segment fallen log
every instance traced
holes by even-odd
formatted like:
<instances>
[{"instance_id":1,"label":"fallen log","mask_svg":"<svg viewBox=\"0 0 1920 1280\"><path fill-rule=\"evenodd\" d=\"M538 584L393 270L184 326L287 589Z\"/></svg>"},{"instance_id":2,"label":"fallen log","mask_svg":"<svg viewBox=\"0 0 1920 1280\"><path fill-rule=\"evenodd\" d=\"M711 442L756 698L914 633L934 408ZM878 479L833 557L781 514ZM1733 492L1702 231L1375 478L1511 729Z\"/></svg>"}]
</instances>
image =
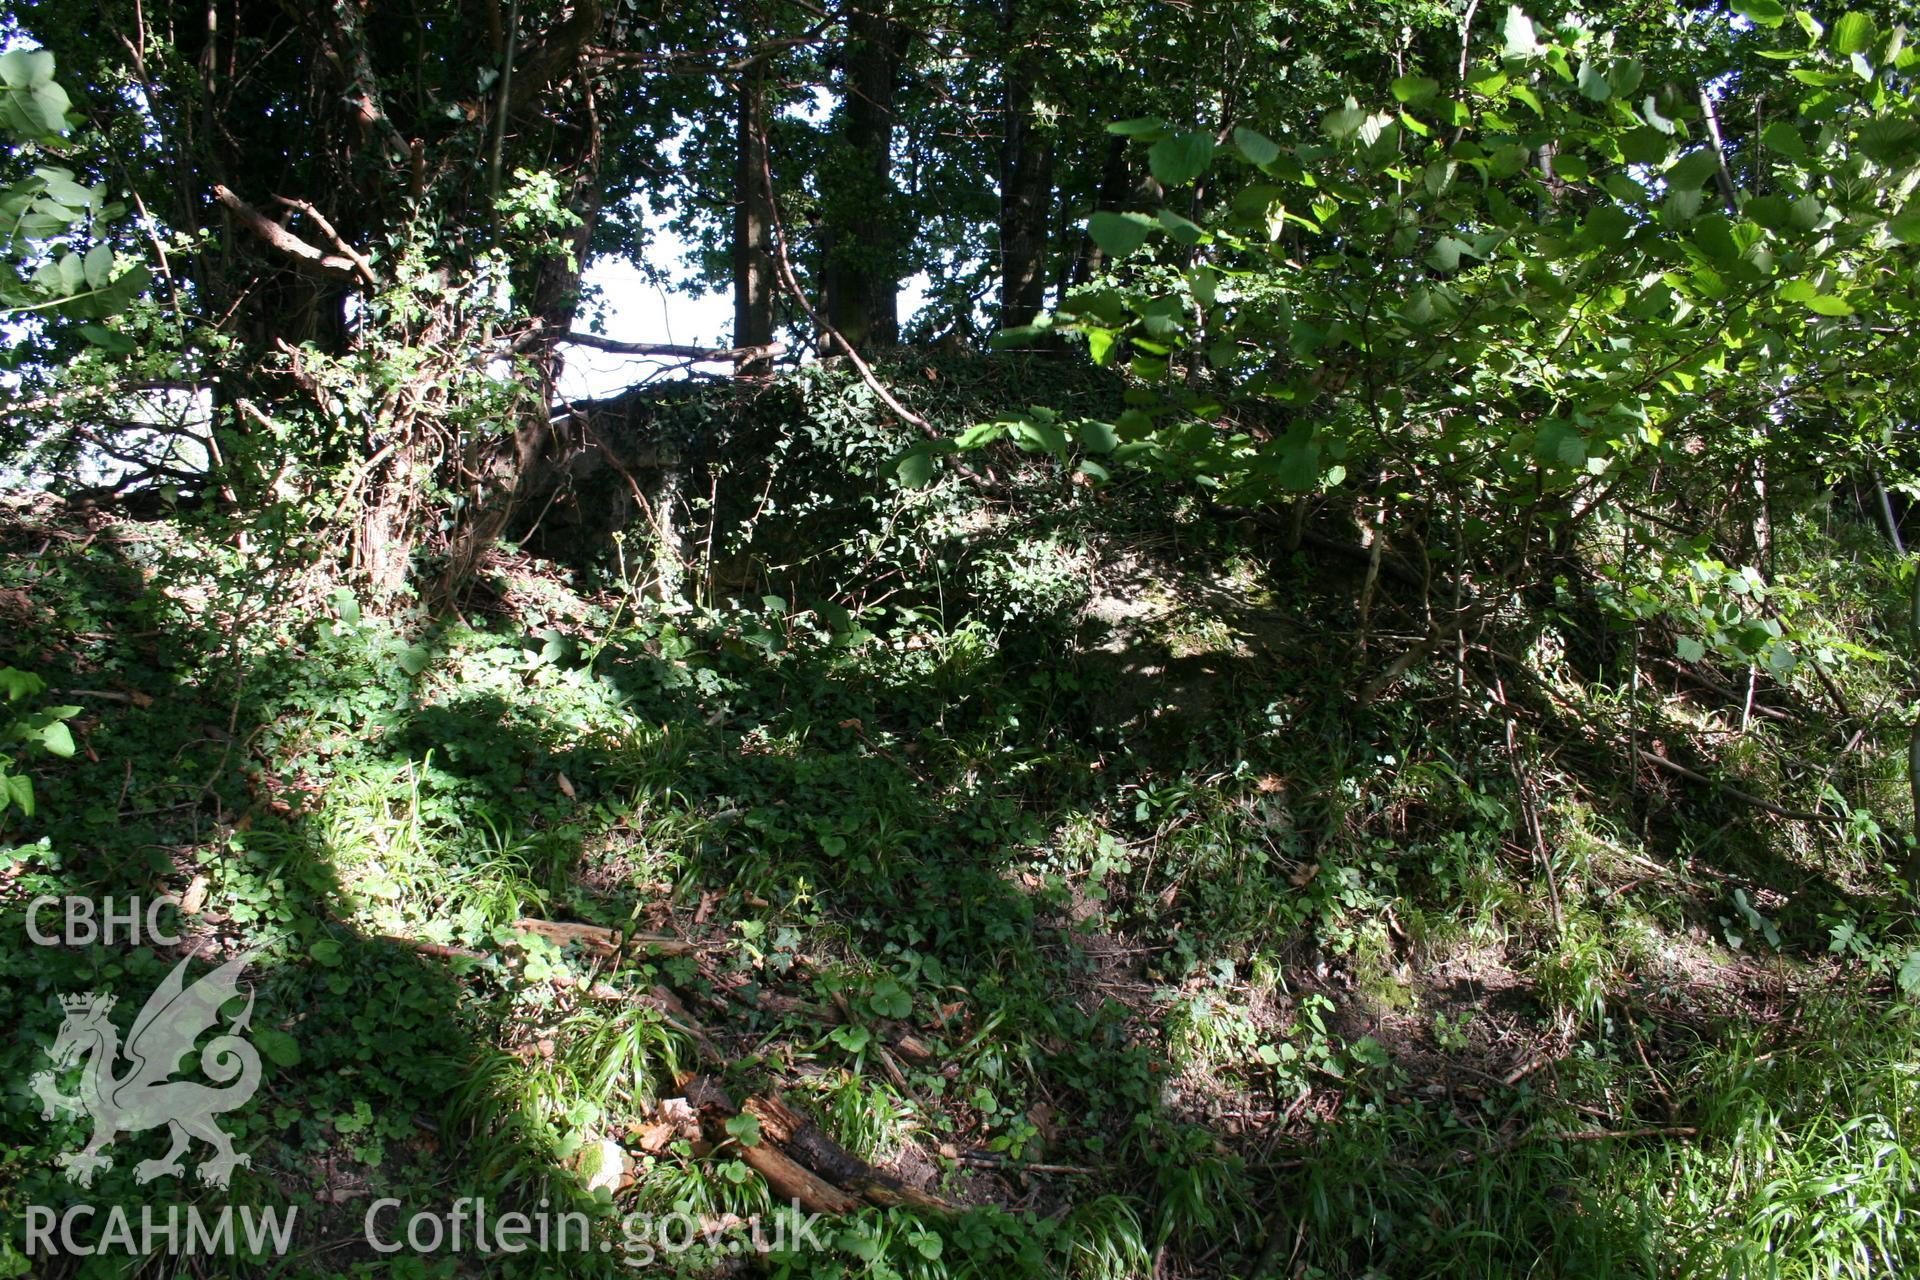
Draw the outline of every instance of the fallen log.
<instances>
[{"instance_id":1,"label":"fallen log","mask_svg":"<svg viewBox=\"0 0 1920 1280\"><path fill-rule=\"evenodd\" d=\"M779 1199L797 1202L802 1209L811 1213L842 1215L853 1213L862 1203L859 1197L832 1184L795 1161L774 1143L765 1139L764 1132L762 1140L754 1144L736 1143L741 1160L761 1176ZM717 1142L733 1137L725 1129L725 1122L740 1114L727 1093L717 1084L697 1074L681 1081L687 1100L695 1107L710 1137Z\"/></svg>"},{"instance_id":2,"label":"fallen log","mask_svg":"<svg viewBox=\"0 0 1920 1280\"><path fill-rule=\"evenodd\" d=\"M607 927L577 922L556 922L527 917L516 920L515 928L541 937L559 946L578 943L588 950L603 955L615 954L625 945L642 946L662 955L684 955L697 953L700 949L698 944L674 936L646 933L624 933Z\"/></svg>"},{"instance_id":3,"label":"fallen log","mask_svg":"<svg viewBox=\"0 0 1920 1280\"><path fill-rule=\"evenodd\" d=\"M710 1140L717 1144L734 1139L725 1124L743 1113L754 1117L761 1137L756 1143L736 1142L742 1162L759 1174L778 1197L798 1202L809 1213L850 1214L863 1202L882 1207L906 1206L942 1212L956 1212L958 1207L869 1164L830 1138L811 1119L776 1096L754 1096L739 1108L721 1086L706 1076L694 1073L681 1076L680 1086ZM601 982L587 983L561 972L552 979L558 986L575 988L590 997L643 1004L658 1010L669 1024L693 1040L702 1060L710 1067L724 1066L724 1055L674 991L659 984L648 994L623 991ZM590 949L613 953L621 946L618 932L599 926L550 922L525 918L518 927L554 942L581 942ZM389 940L441 958L485 959L481 952L399 935L387 935ZM896 1025L895 1042L916 1057L932 1057L931 1049ZM848 1016L846 1009L821 1008L817 1011L833 1022Z\"/></svg>"},{"instance_id":4,"label":"fallen log","mask_svg":"<svg viewBox=\"0 0 1920 1280\"><path fill-rule=\"evenodd\" d=\"M868 1164L835 1142L803 1114L787 1106L781 1099L772 1096L750 1098L743 1109L759 1119L762 1136L771 1136L791 1151L801 1162L825 1178L883 1208L904 1205L953 1212L954 1206Z\"/></svg>"},{"instance_id":5,"label":"fallen log","mask_svg":"<svg viewBox=\"0 0 1920 1280\"><path fill-rule=\"evenodd\" d=\"M699 1112L710 1137L717 1141L733 1137L726 1129L726 1122L744 1113L758 1121L760 1140L752 1145L737 1143L742 1161L761 1175L778 1195L796 1200L810 1212L849 1214L863 1202L882 1207L908 1206L944 1212L956 1212L956 1206L875 1168L840 1146L809 1119L776 1097L754 1097L738 1108L723 1088L705 1076L683 1076L682 1089Z\"/></svg>"}]
</instances>

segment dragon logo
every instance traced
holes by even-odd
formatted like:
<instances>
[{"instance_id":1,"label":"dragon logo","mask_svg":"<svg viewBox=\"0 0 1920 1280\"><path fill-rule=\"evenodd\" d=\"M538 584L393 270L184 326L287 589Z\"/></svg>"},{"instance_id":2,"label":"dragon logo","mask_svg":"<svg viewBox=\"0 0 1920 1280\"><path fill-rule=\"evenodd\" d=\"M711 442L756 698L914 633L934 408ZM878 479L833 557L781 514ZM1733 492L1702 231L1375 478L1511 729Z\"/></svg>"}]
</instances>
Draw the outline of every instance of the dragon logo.
<instances>
[{"instance_id":1,"label":"dragon logo","mask_svg":"<svg viewBox=\"0 0 1920 1280\"><path fill-rule=\"evenodd\" d=\"M173 1143L165 1156L137 1164L135 1178L142 1185L164 1175L183 1175L181 1157L195 1137L213 1146L214 1156L197 1166L202 1181L225 1188L235 1167L250 1165L249 1157L234 1152L229 1136L215 1124L214 1117L245 1105L259 1087L261 1068L258 1052L242 1035L251 1019L254 992L248 987L246 1007L200 1051L200 1070L220 1087L172 1078L201 1035L219 1021L221 1008L238 995L240 973L251 956L240 956L187 987L184 958L141 1009L122 1048L117 1030L109 1019L116 997L96 992L62 997L65 1018L50 1053L56 1068L35 1074L31 1085L43 1103L42 1118L50 1121L62 1109L92 1118L95 1128L85 1147L60 1158L68 1179L89 1187L95 1172L113 1163L101 1150L119 1135L168 1125ZM59 1094L54 1073L85 1059L77 1097Z\"/></svg>"}]
</instances>

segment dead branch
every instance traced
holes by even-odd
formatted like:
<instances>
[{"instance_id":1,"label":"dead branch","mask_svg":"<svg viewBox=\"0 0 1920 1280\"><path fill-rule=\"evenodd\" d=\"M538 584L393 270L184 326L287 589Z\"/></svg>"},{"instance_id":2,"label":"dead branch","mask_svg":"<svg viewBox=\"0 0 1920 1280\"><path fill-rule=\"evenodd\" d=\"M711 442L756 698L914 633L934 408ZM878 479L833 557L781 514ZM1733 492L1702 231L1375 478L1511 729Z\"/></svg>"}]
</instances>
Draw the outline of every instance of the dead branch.
<instances>
[{"instance_id":1,"label":"dead branch","mask_svg":"<svg viewBox=\"0 0 1920 1280\"><path fill-rule=\"evenodd\" d=\"M360 279L359 271L353 259L340 254L328 254L297 236L250 205L225 185L216 183L211 190L215 199L232 212L247 229L275 249L291 257L306 270L328 278L350 283Z\"/></svg>"},{"instance_id":2,"label":"dead branch","mask_svg":"<svg viewBox=\"0 0 1920 1280\"><path fill-rule=\"evenodd\" d=\"M1031 1173L1099 1176L1101 1170L1086 1166L1064 1164L1009 1161L993 1153L979 1152L967 1152L954 1157L957 1163L975 1167L992 1169L1008 1173L1023 1174Z\"/></svg>"},{"instance_id":3,"label":"dead branch","mask_svg":"<svg viewBox=\"0 0 1920 1280\"><path fill-rule=\"evenodd\" d=\"M847 1215L860 1208L861 1198L832 1184L795 1161L764 1136L762 1140L751 1145L738 1143L739 1158L763 1177L778 1199L797 1201L809 1213ZM726 1132L725 1122L740 1114L729 1096L718 1084L698 1075L683 1079L682 1086L688 1101L696 1108L708 1133L716 1141L725 1141L733 1136Z\"/></svg>"},{"instance_id":4,"label":"dead branch","mask_svg":"<svg viewBox=\"0 0 1920 1280\"><path fill-rule=\"evenodd\" d=\"M308 201L276 195L274 200L307 216L345 257L349 259L358 273L370 289L378 289L378 283L370 263L360 252L347 243L327 218L323 215Z\"/></svg>"},{"instance_id":5,"label":"dead branch","mask_svg":"<svg viewBox=\"0 0 1920 1280\"><path fill-rule=\"evenodd\" d=\"M383 934L383 940L403 945L420 953L442 959L460 959L485 960L485 955L478 951L416 938L402 934Z\"/></svg>"},{"instance_id":6,"label":"dead branch","mask_svg":"<svg viewBox=\"0 0 1920 1280\"><path fill-rule=\"evenodd\" d=\"M687 1009L683 1001L667 987L658 984L649 992L626 991L603 982L584 982L569 973L557 972L550 979L556 987L573 989L593 999L643 1005L659 1012L669 1026L691 1039L703 1060L714 1066L725 1065L725 1057L706 1029ZM482 961L489 958L487 953L467 948L432 942L403 934L384 934L383 939L441 959L464 959Z\"/></svg>"},{"instance_id":7,"label":"dead branch","mask_svg":"<svg viewBox=\"0 0 1920 1280\"><path fill-rule=\"evenodd\" d=\"M1598 1130L1567 1132L1534 1131L1530 1136L1534 1141L1594 1141L1612 1139L1629 1139L1649 1137L1693 1137L1698 1135L1698 1128L1691 1126L1655 1126L1621 1130Z\"/></svg>"},{"instance_id":8,"label":"dead branch","mask_svg":"<svg viewBox=\"0 0 1920 1280\"><path fill-rule=\"evenodd\" d=\"M727 1140L726 1121L744 1113L753 1116L759 1125L760 1139L753 1144L739 1143L739 1157L764 1178L779 1197L796 1199L810 1212L844 1214L854 1212L863 1201L882 1207L908 1206L944 1212L955 1212L955 1206L872 1167L824 1134L811 1120L773 1096L755 1096L739 1108L716 1082L697 1074L683 1077L680 1085L715 1141Z\"/></svg>"},{"instance_id":9,"label":"dead branch","mask_svg":"<svg viewBox=\"0 0 1920 1280\"><path fill-rule=\"evenodd\" d=\"M785 353L787 349L784 343L776 342L747 347L715 348L686 345L619 341L599 335L574 331L568 333L560 340L565 343L623 355L652 356L707 362L726 362L776 357Z\"/></svg>"},{"instance_id":10,"label":"dead branch","mask_svg":"<svg viewBox=\"0 0 1920 1280\"><path fill-rule=\"evenodd\" d=\"M672 936L646 933L623 934L611 928L576 922L556 922L530 918L520 918L514 923L517 929L542 937L560 947L577 942L590 951L603 955L615 954L625 945L641 946L665 955L685 955L698 953L698 944Z\"/></svg>"},{"instance_id":11,"label":"dead branch","mask_svg":"<svg viewBox=\"0 0 1920 1280\"><path fill-rule=\"evenodd\" d=\"M954 1206L868 1164L836 1143L803 1114L789 1107L776 1096L750 1098L743 1109L759 1120L763 1137L771 1136L815 1172L880 1207L904 1205L946 1212L954 1210Z\"/></svg>"},{"instance_id":12,"label":"dead branch","mask_svg":"<svg viewBox=\"0 0 1920 1280\"><path fill-rule=\"evenodd\" d=\"M1643 748L1635 748L1637 757L1693 781L1713 787L1726 797L1789 820L1825 823L1838 821L1837 815L1789 809L1691 769L1660 754Z\"/></svg>"}]
</instances>

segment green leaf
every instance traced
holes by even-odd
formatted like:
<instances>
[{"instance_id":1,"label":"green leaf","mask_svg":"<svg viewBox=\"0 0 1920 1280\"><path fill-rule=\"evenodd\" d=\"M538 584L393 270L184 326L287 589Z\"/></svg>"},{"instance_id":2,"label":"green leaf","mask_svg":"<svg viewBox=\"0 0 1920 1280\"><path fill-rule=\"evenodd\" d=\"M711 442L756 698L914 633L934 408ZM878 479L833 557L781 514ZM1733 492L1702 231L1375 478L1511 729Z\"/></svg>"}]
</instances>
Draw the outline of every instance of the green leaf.
<instances>
[{"instance_id":1,"label":"green leaf","mask_svg":"<svg viewBox=\"0 0 1920 1280\"><path fill-rule=\"evenodd\" d=\"M1023 348L1034 342L1051 330L1051 324L1037 322L1029 325L1014 326L998 330L989 339L989 344L992 350L1010 350Z\"/></svg>"},{"instance_id":2,"label":"green leaf","mask_svg":"<svg viewBox=\"0 0 1920 1280\"><path fill-rule=\"evenodd\" d=\"M11 667L0 667L0 692L4 692L8 701L16 701L21 698L34 696L44 691L46 687L44 680L38 675Z\"/></svg>"},{"instance_id":3,"label":"green leaf","mask_svg":"<svg viewBox=\"0 0 1920 1280\"><path fill-rule=\"evenodd\" d=\"M1294 493L1306 493L1317 489L1322 478L1320 443L1309 435L1302 435L1298 438L1290 438L1280 442L1275 477L1284 488Z\"/></svg>"},{"instance_id":4,"label":"green leaf","mask_svg":"<svg viewBox=\"0 0 1920 1280\"><path fill-rule=\"evenodd\" d=\"M1891 219L1887 224L1889 233L1896 239L1903 243L1910 244L1920 243L1920 203L1909 207Z\"/></svg>"},{"instance_id":5,"label":"green leaf","mask_svg":"<svg viewBox=\"0 0 1920 1280\"><path fill-rule=\"evenodd\" d=\"M1279 145L1258 132L1242 127L1236 127L1233 133L1234 143L1242 155L1255 166L1265 166L1277 159L1281 150Z\"/></svg>"},{"instance_id":6,"label":"green leaf","mask_svg":"<svg viewBox=\"0 0 1920 1280\"><path fill-rule=\"evenodd\" d=\"M1698 662L1705 656L1706 648L1703 642L1697 638L1689 636L1678 637L1676 644L1677 655L1683 662L1690 663Z\"/></svg>"},{"instance_id":7,"label":"green leaf","mask_svg":"<svg viewBox=\"0 0 1920 1280\"><path fill-rule=\"evenodd\" d=\"M982 447L1003 437L1006 429L1005 423L997 421L975 424L964 431L956 438L955 445L959 450L969 450Z\"/></svg>"},{"instance_id":8,"label":"green leaf","mask_svg":"<svg viewBox=\"0 0 1920 1280\"><path fill-rule=\"evenodd\" d=\"M1112 424L1091 420L1085 420L1076 424L1075 432L1082 447L1092 451L1104 453L1113 451L1119 444L1117 429Z\"/></svg>"},{"instance_id":9,"label":"green leaf","mask_svg":"<svg viewBox=\"0 0 1920 1280\"><path fill-rule=\"evenodd\" d=\"M1768 28L1779 27L1789 12L1780 0L1734 0L1732 7L1734 12L1746 18L1757 26Z\"/></svg>"},{"instance_id":10,"label":"green leaf","mask_svg":"<svg viewBox=\"0 0 1920 1280\"><path fill-rule=\"evenodd\" d=\"M924 488L932 483L935 473L932 452L924 446L915 446L904 453L896 463L896 475L902 487L910 489Z\"/></svg>"},{"instance_id":11,"label":"green leaf","mask_svg":"<svg viewBox=\"0 0 1920 1280\"><path fill-rule=\"evenodd\" d=\"M62 758L70 758L76 753L76 745L70 729L66 724L57 720L38 731L42 744L49 753Z\"/></svg>"},{"instance_id":12,"label":"green leaf","mask_svg":"<svg viewBox=\"0 0 1920 1280\"><path fill-rule=\"evenodd\" d=\"M1533 445L1533 454L1539 460L1550 465L1572 468L1583 466L1588 456L1585 439L1573 425L1561 419L1547 419L1537 430Z\"/></svg>"},{"instance_id":13,"label":"green leaf","mask_svg":"<svg viewBox=\"0 0 1920 1280\"><path fill-rule=\"evenodd\" d=\"M1486 171L1488 176L1497 180L1507 178L1519 173L1531 163L1534 152L1523 143L1511 143L1498 147L1489 158Z\"/></svg>"},{"instance_id":14,"label":"green leaf","mask_svg":"<svg viewBox=\"0 0 1920 1280\"><path fill-rule=\"evenodd\" d=\"M131 336L118 331L110 330L99 324L86 324L79 326L78 331L83 338L104 350L116 354L127 354L133 352L137 345Z\"/></svg>"},{"instance_id":15,"label":"green leaf","mask_svg":"<svg viewBox=\"0 0 1920 1280\"><path fill-rule=\"evenodd\" d=\"M1210 238L1202 227L1170 209L1162 208L1157 215L1157 220L1177 243L1184 245L1193 245Z\"/></svg>"},{"instance_id":16,"label":"green leaf","mask_svg":"<svg viewBox=\"0 0 1920 1280\"><path fill-rule=\"evenodd\" d=\"M84 261L79 253L69 252L58 260L58 278L60 291L69 296L82 292L86 286Z\"/></svg>"},{"instance_id":17,"label":"green leaf","mask_svg":"<svg viewBox=\"0 0 1920 1280\"><path fill-rule=\"evenodd\" d=\"M1149 168L1154 178L1168 187L1178 187L1191 182L1206 170L1212 158L1214 144L1211 134L1201 131L1187 131L1162 139L1149 148Z\"/></svg>"},{"instance_id":18,"label":"green leaf","mask_svg":"<svg viewBox=\"0 0 1920 1280\"><path fill-rule=\"evenodd\" d=\"M27 96L26 104L30 113L37 118L40 132L49 135L58 135L67 131L67 117L71 109L71 102L65 90L57 83L49 81L35 85Z\"/></svg>"},{"instance_id":19,"label":"green leaf","mask_svg":"<svg viewBox=\"0 0 1920 1280\"><path fill-rule=\"evenodd\" d=\"M1451 272L1457 269L1463 253L1470 251L1471 246L1455 237L1442 235L1426 256L1426 261L1436 269L1445 272Z\"/></svg>"},{"instance_id":20,"label":"green leaf","mask_svg":"<svg viewBox=\"0 0 1920 1280\"><path fill-rule=\"evenodd\" d=\"M1594 209L1587 217L1582 228L1583 238L1596 247L1612 246L1625 239L1632 229L1633 223L1628 214L1616 206L1602 205Z\"/></svg>"},{"instance_id":21,"label":"green leaf","mask_svg":"<svg viewBox=\"0 0 1920 1280\"><path fill-rule=\"evenodd\" d=\"M83 271L88 287L96 290L102 288L107 283L114 261L113 250L107 244L98 244L87 253L83 261Z\"/></svg>"},{"instance_id":22,"label":"green leaf","mask_svg":"<svg viewBox=\"0 0 1920 1280\"><path fill-rule=\"evenodd\" d=\"M1088 232L1096 244L1109 258L1118 259L1128 256L1143 245L1149 231L1159 224L1146 215L1134 212L1103 211L1094 212L1088 221Z\"/></svg>"},{"instance_id":23,"label":"green leaf","mask_svg":"<svg viewBox=\"0 0 1920 1280\"><path fill-rule=\"evenodd\" d=\"M54 54L44 49L12 49L0 55L0 79L10 89L32 89L51 81L54 70Z\"/></svg>"},{"instance_id":24,"label":"green leaf","mask_svg":"<svg viewBox=\"0 0 1920 1280\"><path fill-rule=\"evenodd\" d=\"M1322 120L1323 130L1337 142L1344 142L1358 134L1367 117L1367 112L1350 98L1345 106L1327 113Z\"/></svg>"},{"instance_id":25,"label":"green leaf","mask_svg":"<svg viewBox=\"0 0 1920 1280\"><path fill-rule=\"evenodd\" d=\"M1211 307L1217 299L1217 277L1213 269L1203 265L1195 268L1187 273L1189 288L1195 301L1202 307Z\"/></svg>"},{"instance_id":26,"label":"green leaf","mask_svg":"<svg viewBox=\"0 0 1920 1280\"><path fill-rule=\"evenodd\" d=\"M253 1043L272 1063L284 1068L298 1065L302 1058L298 1046L291 1036L275 1028L261 1027L253 1030L250 1037Z\"/></svg>"},{"instance_id":27,"label":"green leaf","mask_svg":"<svg viewBox=\"0 0 1920 1280\"><path fill-rule=\"evenodd\" d=\"M743 1146L750 1148L760 1145L762 1138L761 1126L758 1117L749 1112L742 1112L726 1120L725 1129L728 1134Z\"/></svg>"},{"instance_id":28,"label":"green leaf","mask_svg":"<svg viewBox=\"0 0 1920 1280\"><path fill-rule=\"evenodd\" d=\"M1504 46L1501 57L1513 59L1535 56L1540 50L1533 22L1519 6L1509 6L1503 27Z\"/></svg>"},{"instance_id":29,"label":"green leaf","mask_svg":"<svg viewBox=\"0 0 1920 1280\"><path fill-rule=\"evenodd\" d=\"M1158 134L1166 129L1166 122L1156 117L1145 117L1113 123L1106 126L1106 132L1119 136L1138 137Z\"/></svg>"},{"instance_id":30,"label":"green leaf","mask_svg":"<svg viewBox=\"0 0 1920 1280\"><path fill-rule=\"evenodd\" d=\"M1438 81L1429 77L1414 75L1405 75L1392 82L1391 91L1397 101L1408 104L1418 104L1435 96L1439 89Z\"/></svg>"},{"instance_id":31,"label":"green leaf","mask_svg":"<svg viewBox=\"0 0 1920 1280\"><path fill-rule=\"evenodd\" d=\"M868 1002L874 1013L882 1017L903 1018L911 1011L912 999L896 980L887 977L876 984Z\"/></svg>"},{"instance_id":32,"label":"green leaf","mask_svg":"<svg viewBox=\"0 0 1920 1280\"><path fill-rule=\"evenodd\" d=\"M1115 330L1100 328L1093 328L1086 331L1090 355L1096 365L1104 367L1110 362L1118 334Z\"/></svg>"},{"instance_id":33,"label":"green leaf","mask_svg":"<svg viewBox=\"0 0 1920 1280\"><path fill-rule=\"evenodd\" d=\"M1913 950L1907 954L1898 972L1898 982L1902 992L1910 997L1920 994L1920 950Z\"/></svg>"},{"instance_id":34,"label":"green leaf","mask_svg":"<svg viewBox=\"0 0 1920 1280\"><path fill-rule=\"evenodd\" d=\"M1639 165L1652 165L1660 163L1667 157L1671 145L1667 136L1655 128L1639 127L1619 136L1618 143L1622 155L1629 163Z\"/></svg>"},{"instance_id":35,"label":"green leaf","mask_svg":"<svg viewBox=\"0 0 1920 1280\"><path fill-rule=\"evenodd\" d=\"M1679 191L1697 190L1717 172L1719 164L1718 155L1710 148L1701 148L1682 157L1662 175L1671 189Z\"/></svg>"},{"instance_id":36,"label":"green leaf","mask_svg":"<svg viewBox=\"0 0 1920 1280\"><path fill-rule=\"evenodd\" d=\"M1804 139L1798 131L1784 121L1775 121L1766 126L1761 135L1762 144L1771 150L1794 159L1803 159L1807 154L1807 147Z\"/></svg>"},{"instance_id":37,"label":"green leaf","mask_svg":"<svg viewBox=\"0 0 1920 1280\"><path fill-rule=\"evenodd\" d=\"M1606 73L1614 98L1625 99L1638 89L1644 79L1645 69L1638 60L1630 58L1619 58L1611 63Z\"/></svg>"},{"instance_id":38,"label":"green leaf","mask_svg":"<svg viewBox=\"0 0 1920 1280\"><path fill-rule=\"evenodd\" d=\"M1009 436L1017 446L1031 452L1042 452L1057 455L1064 453L1068 443L1066 432L1055 423L1031 420L1022 420L1010 423Z\"/></svg>"},{"instance_id":39,"label":"green leaf","mask_svg":"<svg viewBox=\"0 0 1920 1280\"><path fill-rule=\"evenodd\" d=\"M871 1264L877 1261L884 1250L884 1242L875 1236L868 1234L863 1230L850 1230L842 1232L835 1238L834 1243L837 1247L859 1258L862 1262ZM872 1268L862 1268L864 1272L871 1273Z\"/></svg>"},{"instance_id":40,"label":"green leaf","mask_svg":"<svg viewBox=\"0 0 1920 1280\"><path fill-rule=\"evenodd\" d=\"M4 784L5 797L20 808L25 816L32 817L35 811L34 798L30 778L18 775L0 774L0 784ZM4 808L4 804L0 804L0 808Z\"/></svg>"},{"instance_id":41,"label":"green leaf","mask_svg":"<svg viewBox=\"0 0 1920 1280\"><path fill-rule=\"evenodd\" d=\"M830 1035L830 1039L848 1052L857 1054L863 1051L871 1041L872 1033L865 1027L844 1025L835 1029Z\"/></svg>"},{"instance_id":42,"label":"green leaf","mask_svg":"<svg viewBox=\"0 0 1920 1280\"><path fill-rule=\"evenodd\" d=\"M344 954L342 946L338 941L328 938L323 938L311 944L308 950L311 958L324 967L338 967L342 962Z\"/></svg>"},{"instance_id":43,"label":"green leaf","mask_svg":"<svg viewBox=\"0 0 1920 1280\"><path fill-rule=\"evenodd\" d=\"M1833 51L1843 56L1864 52L1873 46L1877 39L1877 31L1873 19L1867 15L1856 11L1849 11L1841 16L1833 25L1830 32L1830 41Z\"/></svg>"},{"instance_id":44,"label":"green leaf","mask_svg":"<svg viewBox=\"0 0 1920 1280\"><path fill-rule=\"evenodd\" d=\"M1806 299L1805 306L1810 310L1820 315L1831 317L1844 317L1854 314L1854 308L1842 298L1827 293Z\"/></svg>"},{"instance_id":45,"label":"green leaf","mask_svg":"<svg viewBox=\"0 0 1920 1280\"><path fill-rule=\"evenodd\" d=\"M1899 165L1916 153L1916 142L1920 140L1920 125L1911 120L1881 118L1868 121L1860 128L1857 138L1857 150L1876 163L1890 167Z\"/></svg>"}]
</instances>

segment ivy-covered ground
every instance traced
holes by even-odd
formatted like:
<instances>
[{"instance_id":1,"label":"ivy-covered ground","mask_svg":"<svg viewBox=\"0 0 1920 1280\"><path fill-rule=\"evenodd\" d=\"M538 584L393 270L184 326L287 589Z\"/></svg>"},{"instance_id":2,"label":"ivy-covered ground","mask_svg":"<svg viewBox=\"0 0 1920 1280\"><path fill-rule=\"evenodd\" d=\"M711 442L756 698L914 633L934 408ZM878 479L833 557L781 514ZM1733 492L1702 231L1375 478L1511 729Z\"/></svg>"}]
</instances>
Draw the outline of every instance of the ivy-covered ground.
<instances>
[{"instance_id":1,"label":"ivy-covered ground","mask_svg":"<svg viewBox=\"0 0 1920 1280\"><path fill-rule=\"evenodd\" d=\"M293 534L110 519L20 500L0 533L0 642L18 763L33 809L7 808L0 871L0 1274L458 1276L635 1273L624 1247L516 1256L371 1248L362 1225L373 1204L582 1207L612 1245L627 1215L694 1214L712 1243L648 1260L644 1274L818 1276L1888 1276L1917 1262L1912 895L1895 872L1906 807L1897 739L1900 571L1837 499L1779 534L1777 582L1828 643L1824 665L1773 678L1679 641L1702 583L1621 579L1614 602L1570 590L1517 601L1463 648L1414 664L1378 699L1362 687L1420 632L1418 586L1321 546L1353 535L1324 520L1317 540L1219 517L1194 493L1143 477L1100 489L1030 474L1017 501L954 475L925 490L890 483L902 438L851 381L816 372L736 405L724 391L661 396L656 415L723 428L696 490L724 517L722 548L686 546L688 601L661 607L642 526L599 540L564 522L491 560L484 589L457 615L371 607L312 568ZM188 1179L138 1186L134 1164L164 1150L157 1133L123 1136L88 1191L55 1163L85 1139L83 1117L43 1121L33 1089L72 993L113 987L121 1029L184 952L212 961L249 951L263 1087L223 1123L251 1159L224 1193ZM777 1199L747 1156L770 1138L749 1115L707 1124L716 1087L734 1101L776 1095L924 1200L836 1214L798 1248L761 1254L738 1247ZM283 1257L27 1259L28 1206L182 1204L298 1205L298 1230ZM39 894L181 896L181 947L32 945L25 906ZM964 363L901 372L941 389L969 377ZM1836 753L1836 703L1869 728ZM42 713L67 706L72 751Z\"/></svg>"}]
</instances>

